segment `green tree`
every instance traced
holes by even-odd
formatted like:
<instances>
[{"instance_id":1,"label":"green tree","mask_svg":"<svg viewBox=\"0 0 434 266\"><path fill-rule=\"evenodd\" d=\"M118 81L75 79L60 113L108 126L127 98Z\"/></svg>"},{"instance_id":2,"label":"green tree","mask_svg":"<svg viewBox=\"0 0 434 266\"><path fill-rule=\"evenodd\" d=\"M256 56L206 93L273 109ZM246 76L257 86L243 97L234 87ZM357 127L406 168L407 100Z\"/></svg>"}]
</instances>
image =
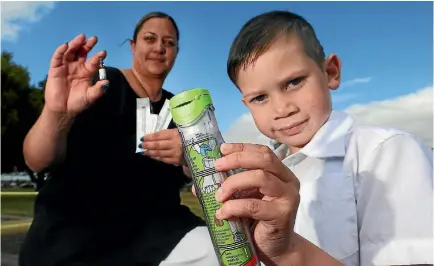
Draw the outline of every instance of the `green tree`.
<instances>
[{"instance_id":1,"label":"green tree","mask_svg":"<svg viewBox=\"0 0 434 266\"><path fill-rule=\"evenodd\" d=\"M1 135L2 141L1 150L2 154L1 159L1 173L13 172L16 168L19 171L29 171L24 160L22 150L23 141L26 135L38 117L43 106L43 93L41 89L30 85L30 76L26 67L16 64L13 60L13 55L8 52L2 52L1 59L1 80L2 84L1 95L2 106L1 123ZM45 85L43 80L37 85Z\"/></svg>"}]
</instances>

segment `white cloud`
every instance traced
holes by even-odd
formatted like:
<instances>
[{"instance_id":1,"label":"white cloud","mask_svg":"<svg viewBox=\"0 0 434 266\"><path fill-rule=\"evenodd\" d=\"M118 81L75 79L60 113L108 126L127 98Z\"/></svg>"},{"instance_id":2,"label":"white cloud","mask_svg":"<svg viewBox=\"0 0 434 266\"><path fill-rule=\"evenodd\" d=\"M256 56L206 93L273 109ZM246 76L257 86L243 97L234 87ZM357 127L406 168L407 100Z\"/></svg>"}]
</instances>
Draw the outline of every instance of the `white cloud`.
<instances>
[{"instance_id":1,"label":"white cloud","mask_svg":"<svg viewBox=\"0 0 434 266\"><path fill-rule=\"evenodd\" d=\"M372 77L366 77L362 78L355 78L351 80L345 81L341 83L340 88L352 86L358 84L364 84L369 83L372 79Z\"/></svg>"},{"instance_id":2,"label":"white cloud","mask_svg":"<svg viewBox=\"0 0 434 266\"><path fill-rule=\"evenodd\" d=\"M428 145L433 148L433 86L422 89L416 92L393 99L382 101L369 103L364 105L358 104L351 106L345 110L349 114L356 119L357 124L385 126L397 128L408 132L418 137Z\"/></svg>"},{"instance_id":3,"label":"white cloud","mask_svg":"<svg viewBox=\"0 0 434 266\"><path fill-rule=\"evenodd\" d=\"M238 118L228 129L223 135L226 142L236 142L253 143L257 143L261 139L262 135L257 128L252 117L250 113L245 113Z\"/></svg>"},{"instance_id":4,"label":"white cloud","mask_svg":"<svg viewBox=\"0 0 434 266\"><path fill-rule=\"evenodd\" d=\"M416 92L393 99L365 104L355 104L344 110L346 112L356 119L356 124L386 126L392 127L406 131L414 135L419 138L432 148L433 142L433 87L431 86L420 90ZM250 113L246 113L236 120L225 133L224 137L227 142L243 142L264 143L265 138L258 130L255 125L252 117Z\"/></svg>"},{"instance_id":5,"label":"white cloud","mask_svg":"<svg viewBox=\"0 0 434 266\"><path fill-rule=\"evenodd\" d=\"M350 92L352 93L341 92L341 90L336 91L338 92L332 92L332 96L333 102L334 104L338 103L347 102L356 98L361 95L359 94L361 93ZM354 78L354 79L342 82L340 86L340 89L360 84L366 84L372 81L372 77L364 77L362 78Z\"/></svg>"},{"instance_id":6,"label":"white cloud","mask_svg":"<svg viewBox=\"0 0 434 266\"><path fill-rule=\"evenodd\" d=\"M48 14L54 7L54 2L24 2L12 1L10 2L1 2L1 35L2 39L10 40L12 41L17 39L18 35L21 30L25 29L28 24L37 22L44 16Z\"/></svg>"}]
</instances>

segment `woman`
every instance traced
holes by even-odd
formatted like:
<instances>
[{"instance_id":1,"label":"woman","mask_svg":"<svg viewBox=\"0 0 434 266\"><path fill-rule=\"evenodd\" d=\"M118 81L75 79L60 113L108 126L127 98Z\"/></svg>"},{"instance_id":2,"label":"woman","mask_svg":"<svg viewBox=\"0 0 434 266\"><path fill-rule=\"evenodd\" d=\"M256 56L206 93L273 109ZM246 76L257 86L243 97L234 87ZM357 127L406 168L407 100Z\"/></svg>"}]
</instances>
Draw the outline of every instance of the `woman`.
<instances>
[{"instance_id":1,"label":"woman","mask_svg":"<svg viewBox=\"0 0 434 266\"><path fill-rule=\"evenodd\" d=\"M121 70L107 67L107 80L98 81L98 61L107 55L103 50L86 61L87 54L97 42L97 38L80 35L57 48L51 61L45 92L45 105L39 118L26 137L23 149L27 164L35 173L47 170L51 174L35 200L34 219L20 253L20 265L123 265L171 265L169 261L162 263L181 240L199 243L203 240L194 238L197 231L206 232L205 224L186 207L181 205L179 191L186 179L183 170L182 146L177 131L172 123L168 129L152 136L143 145L148 151L144 156L136 153L136 98L147 98L151 100L154 113L158 113L166 99L170 99L173 95L162 88L165 78L171 70L178 52L179 31L173 18L163 13L155 12L144 16L135 27L133 38L130 42L133 58L132 69ZM214 260L212 246L208 245L199 246L204 252L201 256ZM187 258L182 254L185 265L196 265ZM211 265L206 261L202 261L201 265ZM200 261L197 257L190 259Z\"/></svg>"}]
</instances>

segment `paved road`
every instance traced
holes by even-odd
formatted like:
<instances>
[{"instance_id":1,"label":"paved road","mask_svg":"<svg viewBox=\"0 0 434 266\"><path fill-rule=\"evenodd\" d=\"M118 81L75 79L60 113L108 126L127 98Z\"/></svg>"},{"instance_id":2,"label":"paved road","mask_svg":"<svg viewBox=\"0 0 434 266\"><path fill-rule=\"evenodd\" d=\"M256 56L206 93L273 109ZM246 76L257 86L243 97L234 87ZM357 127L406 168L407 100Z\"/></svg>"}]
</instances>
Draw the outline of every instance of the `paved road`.
<instances>
[{"instance_id":1,"label":"paved road","mask_svg":"<svg viewBox=\"0 0 434 266\"><path fill-rule=\"evenodd\" d=\"M25 234L19 234L17 235L1 236L1 266L18 266L18 256L19 250L25 238ZM3 214L1 217L1 221L20 220L26 220L31 219L31 217L27 217L11 215L7 215Z\"/></svg>"},{"instance_id":2,"label":"paved road","mask_svg":"<svg viewBox=\"0 0 434 266\"><path fill-rule=\"evenodd\" d=\"M18 256L14 254L4 254L2 250L1 259L1 266L18 266Z\"/></svg>"},{"instance_id":3,"label":"paved road","mask_svg":"<svg viewBox=\"0 0 434 266\"><path fill-rule=\"evenodd\" d=\"M17 234L19 235L3 236L1 238L1 266L17 266L18 264L18 255L20 247L24 240L25 234Z\"/></svg>"},{"instance_id":4,"label":"paved road","mask_svg":"<svg viewBox=\"0 0 434 266\"><path fill-rule=\"evenodd\" d=\"M15 215L3 214L1 215L1 219L2 221L19 220L25 220L32 219L32 217L21 216Z\"/></svg>"}]
</instances>

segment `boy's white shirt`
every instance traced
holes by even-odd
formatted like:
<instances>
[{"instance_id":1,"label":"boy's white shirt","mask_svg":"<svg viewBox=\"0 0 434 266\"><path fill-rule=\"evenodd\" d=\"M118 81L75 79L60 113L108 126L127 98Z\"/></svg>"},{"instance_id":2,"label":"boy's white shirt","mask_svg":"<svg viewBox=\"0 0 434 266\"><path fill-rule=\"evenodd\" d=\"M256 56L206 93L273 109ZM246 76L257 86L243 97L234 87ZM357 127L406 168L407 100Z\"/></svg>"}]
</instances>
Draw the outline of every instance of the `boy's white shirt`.
<instances>
[{"instance_id":1,"label":"boy's white shirt","mask_svg":"<svg viewBox=\"0 0 434 266\"><path fill-rule=\"evenodd\" d=\"M388 128L354 126L354 120L344 113L333 111L328 121L317 133L310 143L299 152L286 157L283 161L300 179L301 187L300 191L301 199L295 226L295 231L348 266L433 264L433 152L408 133ZM195 227L184 237L160 266L210 266L219 265L208 231L207 226ZM264 144L270 140L262 135L256 142ZM281 145L275 152L285 155L285 146Z\"/></svg>"},{"instance_id":2,"label":"boy's white shirt","mask_svg":"<svg viewBox=\"0 0 434 266\"><path fill-rule=\"evenodd\" d=\"M433 264L433 151L408 133L389 128L368 126L355 126L352 118L344 113L333 110L328 120L315 135L311 142L298 152L285 157L282 162L291 169L300 180L301 186L300 190L301 200L295 225L295 231L346 265L358 266L379 265L404 265Z\"/></svg>"}]
</instances>

